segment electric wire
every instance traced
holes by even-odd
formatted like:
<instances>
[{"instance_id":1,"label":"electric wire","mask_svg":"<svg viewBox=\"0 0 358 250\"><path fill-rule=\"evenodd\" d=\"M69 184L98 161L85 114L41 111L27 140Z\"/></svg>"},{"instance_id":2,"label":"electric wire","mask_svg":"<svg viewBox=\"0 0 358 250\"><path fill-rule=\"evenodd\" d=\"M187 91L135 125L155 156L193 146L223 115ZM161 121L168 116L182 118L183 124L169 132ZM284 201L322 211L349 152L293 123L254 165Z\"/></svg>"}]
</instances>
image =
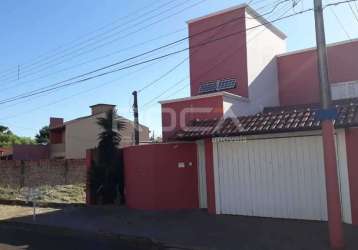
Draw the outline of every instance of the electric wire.
<instances>
[{"instance_id":1,"label":"electric wire","mask_svg":"<svg viewBox=\"0 0 358 250\"><path fill-rule=\"evenodd\" d=\"M239 34L243 32L273 23L296 15L301 14L312 11L312 8L302 11L273 20L270 22L263 22L263 23L249 28L245 30L241 30L237 32L232 33L219 38L204 42L197 45L190 46L186 48L176 51L157 57L117 69L112 70L82 79L72 82L58 86L60 83L57 83L26 93L6 99L0 100L0 104L11 102L15 100L26 98L37 94L54 90L60 88L65 87L82 82L86 81L116 72L133 67L146 63L157 60L183 52L193 48L204 46L210 43L215 42ZM68 80L65 80L65 82L78 78L112 67L121 63L124 61L128 61L134 58L139 57L137 56L127 59L121 61L83 74L82 75L73 77ZM157 49L141 54L147 54L153 51L156 51Z\"/></svg>"},{"instance_id":2,"label":"electric wire","mask_svg":"<svg viewBox=\"0 0 358 250\"><path fill-rule=\"evenodd\" d=\"M139 25L143 23L147 23L151 19L158 17L164 13L168 10L163 11L156 15L141 21L132 26L125 27L125 28L116 32L115 34L120 36L113 39L97 45L97 42L93 42L92 44L83 46L78 48L77 47L75 51L71 51L52 60L51 61L42 63L40 66L45 66L34 72L31 70L27 71L22 69L22 78L30 76L41 72L52 67L63 63L78 57L92 52L114 43L120 40L128 38L128 37L148 28L156 24L168 19L200 4L208 0L201 0L188 6L173 13L148 24L133 31L123 35L123 31L130 29ZM171 7L169 10L174 10L179 6L183 4L182 3L176 5ZM114 35L112 35L101 39L100 42L102 42ZM17 78L11 80L11 77L2 80L8 81L6 80L16 81ZM83 51L83 50L92 45L96 45L96 46ZM60 60L60 63L55 60ZM24 74L24 72L27 73L29 74Z\"/></svg>"}]
</instances>

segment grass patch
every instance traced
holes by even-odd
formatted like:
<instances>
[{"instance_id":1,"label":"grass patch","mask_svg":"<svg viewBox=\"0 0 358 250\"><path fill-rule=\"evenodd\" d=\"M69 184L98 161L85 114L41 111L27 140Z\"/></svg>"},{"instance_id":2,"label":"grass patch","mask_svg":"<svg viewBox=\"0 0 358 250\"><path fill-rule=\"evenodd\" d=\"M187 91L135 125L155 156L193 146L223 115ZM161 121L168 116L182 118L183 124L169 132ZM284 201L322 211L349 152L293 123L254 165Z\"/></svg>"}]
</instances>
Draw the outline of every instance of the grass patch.
<instances>
[{"instance_id":1,"label":"grass patch","mask_svg":"<svg viewBox=\"0 0 358 250\"><path fill-rule=\"evenodd\" d=\"M38 201L41 202L69 203L85 203L85 184L79 184L75 185L70 185L42 186L38 187L40 195ZM0 199L7 200L25 200L25 193L24 189L8 187L0 187Z\"/></svg>"}]
</instances>

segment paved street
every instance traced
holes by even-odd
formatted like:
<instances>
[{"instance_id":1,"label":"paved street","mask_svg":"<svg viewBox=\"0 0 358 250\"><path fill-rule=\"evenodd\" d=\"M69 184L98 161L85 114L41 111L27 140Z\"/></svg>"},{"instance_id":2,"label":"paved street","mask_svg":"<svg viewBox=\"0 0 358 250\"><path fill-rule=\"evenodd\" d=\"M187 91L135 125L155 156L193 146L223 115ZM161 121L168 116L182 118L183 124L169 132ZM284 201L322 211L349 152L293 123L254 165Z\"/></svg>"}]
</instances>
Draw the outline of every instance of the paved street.
<instances>
[{"instance_id":1,"label":"paved street","mask_svg":"<svg viewBox=\"0 0 358 250\"><path fill-rule=\"evenodd\" d=\"M0 225L0 249L3 250L56 250L83 250L81 249L90 250L125 250L146 249L128 245L132 243L108 237L100 236L93 234L70 234L67 232L60 233L49 230L50 231L43 230L41 233L39 230L35 230L31 227L1 224Z\"/></svg>"},{"instance_id":2,"label":"paved street","mask_svg":"<svg viewBox=\"0 0 358 250\"><path fill-rule=\"evenodd\" d=\"M201 249L238 250L328 250L328 234L326 222L290 220L237 216L221 215L210 215L206 212L197 210L187 211L157 212L136 210L112 206L95 207L82 208L66 208L38 215L37 225L53 228L66 228L71 230L98 233L106 232L115 235L121 235L147 238L162 243L167 246L173 246L190 249L197 247ZM358 250L358 226L344 225L347 250ZM24 223L31 224L33 219L30 215L6 220L12 223ZM101 244L102 240L95 240L96 244Z\"/></svg>"}]
</instances>

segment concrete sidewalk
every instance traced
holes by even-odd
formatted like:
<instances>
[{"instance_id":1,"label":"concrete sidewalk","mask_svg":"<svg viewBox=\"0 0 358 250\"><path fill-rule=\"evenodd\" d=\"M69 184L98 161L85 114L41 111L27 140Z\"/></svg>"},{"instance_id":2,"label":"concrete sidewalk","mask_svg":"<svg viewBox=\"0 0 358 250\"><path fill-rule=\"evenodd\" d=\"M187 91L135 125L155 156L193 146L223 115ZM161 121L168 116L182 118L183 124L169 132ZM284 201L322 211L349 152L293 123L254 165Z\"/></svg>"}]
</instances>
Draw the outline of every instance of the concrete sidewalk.
<instances>
[{"instance_id":1,"label":"concrete sidewalk","mask_svg":"<svg viewBox=\"0 0 358 250\"><path fill-rule=\"evenodd\" d=\"M323 250L328 248L328 235L326 223L275 219L269 219L250 217L221 215L217 216L208 214L204 211L153 212L133 210L115 207L96 207L80 208L65 208L61 210L39 215L37 219L37 224L111 234L116 234L148 238L166 245L187 248L212 249L273 250L288 249L292 250L305 249ZM345 234L347 242L347 249L358 249L358 227L345 225ZM33 223L31 215L10 220L18 222Z\"/></svg>"}]
</instances>

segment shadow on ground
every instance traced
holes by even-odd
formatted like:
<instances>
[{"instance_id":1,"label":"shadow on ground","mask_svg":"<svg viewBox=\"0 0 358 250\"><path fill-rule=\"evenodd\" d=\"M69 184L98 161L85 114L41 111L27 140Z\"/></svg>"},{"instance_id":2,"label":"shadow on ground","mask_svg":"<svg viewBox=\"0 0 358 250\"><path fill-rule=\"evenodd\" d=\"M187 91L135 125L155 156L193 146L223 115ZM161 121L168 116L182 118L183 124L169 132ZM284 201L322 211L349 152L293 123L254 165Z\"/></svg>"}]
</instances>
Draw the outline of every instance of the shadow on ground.
<instances>
[{"instance_id":1,"label":"shadow on ground","mask_svg":"<svg viewBox=\"0 0 358 250\"><path fill-rule=\"evenodd\" d=\"M210 215L204 211L196 210L192 211L160 212L139 211L116 207L89 207L85 208L77 207L68 207L63 209L39 215L35 224L48 226L52 228L63 228L107 235L137 236L139 241L147 238L170 245L186 248L194 247L207 249L264 250L279 250L288 249L292 250L305 249L324 250L329 249L327 223L306 221L261 218L240 216ZM358 249L358 226L344 225L347 250ZM33 223L31 215L7 220L6 223Z\"/></svg>"},{"instance_id":2,"label":"shadow on ground","mask_svg":"<svg viewBox=\"0 0 358 250\"><path fill-rule=\"evenodd\" d=\"M127 250L150 249L157 249L159 248L154 248L150 245L144 246L145 245L138 246L134 243L128 241L91 233L81 233L71 232L64 230L55 230L41 227L36 227L36 225L22 224L14 224L0 223L0 250L7 250L62 250L66 249L71 250L75 249L98 250Z\"/></svg>"}]
</instances>

